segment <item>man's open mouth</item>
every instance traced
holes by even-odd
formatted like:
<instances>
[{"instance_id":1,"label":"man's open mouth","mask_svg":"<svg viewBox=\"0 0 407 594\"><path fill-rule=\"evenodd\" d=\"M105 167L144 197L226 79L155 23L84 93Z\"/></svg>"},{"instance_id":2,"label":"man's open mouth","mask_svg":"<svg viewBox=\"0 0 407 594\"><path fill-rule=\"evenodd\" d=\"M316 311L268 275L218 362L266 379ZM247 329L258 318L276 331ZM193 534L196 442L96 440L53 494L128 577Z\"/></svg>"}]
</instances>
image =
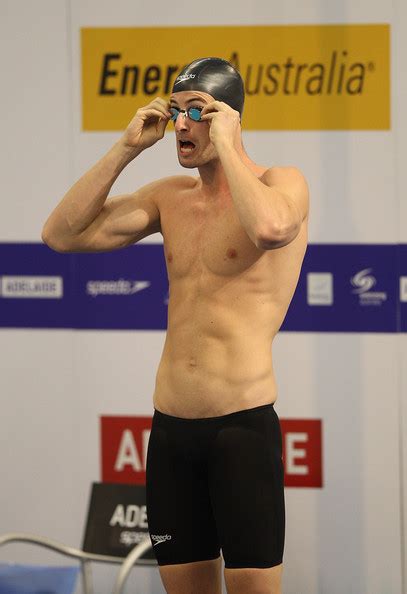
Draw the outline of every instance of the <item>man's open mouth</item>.
<instances>
[{"instance_id":1,"label":"man's open mouth","mask_svg":"<svg viewBox=\"0 0 407 594\"><path fill-rule=\"evenodd\" d=\"M186 154L190 153L194 150L195 146L191 141L179 141L180 145L180 151L182 154Z\"/></svg>"}]
</instances>

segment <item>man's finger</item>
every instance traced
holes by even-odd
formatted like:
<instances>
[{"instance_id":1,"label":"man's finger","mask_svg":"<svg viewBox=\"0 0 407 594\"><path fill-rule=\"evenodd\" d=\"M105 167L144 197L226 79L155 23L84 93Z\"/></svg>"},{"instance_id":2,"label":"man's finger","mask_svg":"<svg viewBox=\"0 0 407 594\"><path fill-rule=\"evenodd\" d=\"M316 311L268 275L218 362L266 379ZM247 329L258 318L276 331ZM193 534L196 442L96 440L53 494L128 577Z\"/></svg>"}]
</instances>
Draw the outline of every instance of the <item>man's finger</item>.
<instances>
[{"instance_id":1,"label":"man's finger","mask_svg":"<svg viewBox=\"0 0 407 594\"><path fill-rule=\"evenodd\" d=\"M145 116L144 120L145 119L148 119L153 117L157 117L160 119L169 119L170 115L157 109L151 108L146 108L142 110L140 115Z\"/></svg>"},{"instance_id":2,"label":"man's finger","mask_svg":"<svg viewBox=\"0 0 407 594\"><path fill-rule=\"evenodd\" d=\"M200 114L204 113L204 114L216 111L228 111L232 110L233 112L232 108L225 103L220 101L214 101L210 103L206 105L205 105Z\"/></svg>"},{"instance_id":3,"label":"man's finger","mask_svg":"<svg viewBox=\"0 0 407 594\"><path fill-rule=\"evenodd\" d=\"M201 113L200 119L201 121L208 120L212 120L215 116L216 118L217 112L213 112L207 113L203 115L202 116L202 111Z\"/></svg>"},{"instance_id":4,"label":"man's finger","mask_svg":"<svg viewBox=\"0 0 407 594\"><path fill-rule=\"evenodd\" d=\"M160 98L157 98L143 108L146 109L156 109L163 112L163 113L171 115L169 111L169 107L170 107L169 103Z\"/></svg>"}]
</instances>

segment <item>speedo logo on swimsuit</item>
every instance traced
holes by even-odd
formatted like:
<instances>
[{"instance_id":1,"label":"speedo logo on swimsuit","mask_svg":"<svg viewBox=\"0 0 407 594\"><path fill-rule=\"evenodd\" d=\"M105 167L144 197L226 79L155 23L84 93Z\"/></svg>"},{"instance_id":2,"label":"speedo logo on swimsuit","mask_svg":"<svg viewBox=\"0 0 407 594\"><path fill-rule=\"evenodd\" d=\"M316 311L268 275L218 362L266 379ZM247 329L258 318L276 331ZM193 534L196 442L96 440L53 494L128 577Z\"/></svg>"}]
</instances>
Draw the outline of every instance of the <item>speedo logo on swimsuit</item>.
<instances>
[{"instance_id":1,"label":"speedo logo on swimsuit","mask_svg":"<svg viewBox=\"0 0 407 594\"><path fill-rule=\"evenodd\" d=\"M164 534L166 535L151 535L151 539L155 542L153 546L157 546L156 545L161 543L172 539L172 536L168 534Z\"/></svg>"},{"instance_id":2,"label":"speedo logo on swimsuit","mask_svg":"<svg viewBox=\"0 0 407 594\"><path fill-rule=\"evenodd\" d=\"M196 75L194 74L183 74L185 75L180 75L176 80L174 84L174 86L186 80L187 80L195 78Z\"/></svg>"}]
</instances>

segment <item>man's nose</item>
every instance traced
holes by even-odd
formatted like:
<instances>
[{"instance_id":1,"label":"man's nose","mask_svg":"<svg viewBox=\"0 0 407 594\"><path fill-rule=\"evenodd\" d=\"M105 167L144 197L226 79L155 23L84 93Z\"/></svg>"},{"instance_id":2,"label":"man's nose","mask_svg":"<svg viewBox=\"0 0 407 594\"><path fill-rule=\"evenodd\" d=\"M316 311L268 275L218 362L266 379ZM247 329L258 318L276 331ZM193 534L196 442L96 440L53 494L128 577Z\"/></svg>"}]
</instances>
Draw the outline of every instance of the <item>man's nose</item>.
<instances>
[{"instance_id":1,"label":"man's nose","mask_svg":"<svg viewBox=\"0 0 407 594\"><path fill-rule=\"evenodd\" d=\"M175 129L180 131L188 129L188 118L186 112L180 112L175 122Z\"/></svg>"}]
</instances>

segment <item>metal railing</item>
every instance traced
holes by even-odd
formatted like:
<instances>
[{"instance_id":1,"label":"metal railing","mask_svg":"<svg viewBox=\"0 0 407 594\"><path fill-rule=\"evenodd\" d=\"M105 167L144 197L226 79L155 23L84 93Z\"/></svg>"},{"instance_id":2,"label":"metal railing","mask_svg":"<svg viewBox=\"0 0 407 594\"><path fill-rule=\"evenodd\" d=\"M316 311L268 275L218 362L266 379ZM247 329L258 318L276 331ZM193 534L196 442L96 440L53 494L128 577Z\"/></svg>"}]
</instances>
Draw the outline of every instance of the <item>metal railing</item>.
<instances>
[{"instance_id":1,"label":"metal railing","mask_svg":"<svg viewBox=\"0 0 407 594\"><path fill-rule=\"evenodd\" d=\"M151 542L148 536L141 542L131 550L129 554L123 559L121 558L90 553L71 547L47 538L24 533L8 533L0 536L0 547L6 544L20 542L36 545L49 549L62 555L76 560L80 562L83 588L84 594L94 594L91 562L114 563L121 565L117 576L115 582L112 594L122 594L122 592L131 570L138 559L147 551L151 548Z\"/></svg>"}]
</instances>

